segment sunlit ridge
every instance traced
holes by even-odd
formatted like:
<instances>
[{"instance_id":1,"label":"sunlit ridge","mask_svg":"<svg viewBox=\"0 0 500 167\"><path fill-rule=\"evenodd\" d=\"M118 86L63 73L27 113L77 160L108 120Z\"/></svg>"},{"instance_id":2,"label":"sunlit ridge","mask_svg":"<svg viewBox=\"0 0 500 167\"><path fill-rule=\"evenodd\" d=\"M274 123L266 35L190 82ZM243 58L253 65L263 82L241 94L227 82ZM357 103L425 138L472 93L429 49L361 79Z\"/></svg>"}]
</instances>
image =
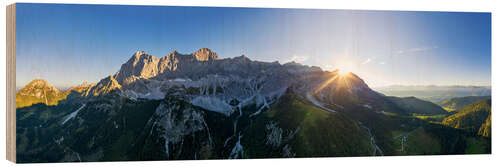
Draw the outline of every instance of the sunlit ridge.
<instances>
[{"instance_id":1,"label":"sunlit ridge","mask_svg":"<svg viewBox=\"0 0 500 167\"><path fill-rule=\"evenodd\" d=\"M335 91L339 91L339 89L350 89L352 86L351 80L350 78L354 76L350 74L352 73L347 71L343 72L341 71L343 70L336 70L333 74L331 78L322 83L318 88L313 91L314 94L316 94L330 84L335 81L336 87L335 86Z\"/></svg>"}]
</instances>

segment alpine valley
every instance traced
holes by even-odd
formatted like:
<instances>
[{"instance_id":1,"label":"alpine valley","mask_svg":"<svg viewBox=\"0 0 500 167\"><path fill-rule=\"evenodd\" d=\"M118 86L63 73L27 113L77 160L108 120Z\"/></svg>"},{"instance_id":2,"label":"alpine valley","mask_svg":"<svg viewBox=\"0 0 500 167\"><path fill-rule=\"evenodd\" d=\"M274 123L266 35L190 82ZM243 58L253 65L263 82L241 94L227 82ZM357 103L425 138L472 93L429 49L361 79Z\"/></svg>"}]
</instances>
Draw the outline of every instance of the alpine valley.
<instances>
[{"instance_id":1,"label":"alpine valley","mask_svg":"<svg viewBox=\"0 0 500 167\"><path fill-rule=\"evenodd\" d=\"M16 93L16 128L17 162L59 162L92 161L229 159L309 157L380 156L403 155L435 155L450 154L491 153L491 101L472 102L453 106L465 106L449 113L439 105L412 97L392 97L374 91L354 73L342 74L337 71L324 71L318 67L302 65L294 62L286 63L253 61L244 56L222 59L209 49L203 48L191 54L182 54L175 51L160 59L141 51L136 53L114 74L108 76L93 84L85 83L63 91L40 79L34 80Z\"/></svg>"}]
</instances>

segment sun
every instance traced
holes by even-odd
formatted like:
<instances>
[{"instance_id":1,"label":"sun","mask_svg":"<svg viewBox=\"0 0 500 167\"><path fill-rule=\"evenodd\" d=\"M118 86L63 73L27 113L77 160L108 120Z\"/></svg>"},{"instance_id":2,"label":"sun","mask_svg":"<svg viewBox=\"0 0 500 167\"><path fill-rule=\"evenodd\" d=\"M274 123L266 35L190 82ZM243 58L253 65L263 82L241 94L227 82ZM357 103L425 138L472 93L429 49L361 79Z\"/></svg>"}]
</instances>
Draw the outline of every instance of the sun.
<instances>
[{"instance_id":1,"label":"sun","mask_svg":"<svg viewBox=\"0 0 500 167\"><path fill-rule=\"evenodd\" d=\"M338 69L338 75L343 76L345 76L349 74L350 72L346 70L344 70Z\"/></svg>"},{"instance_id":2,"label":"sun","mask_svg":"<svg viewBox=\"0 0 500 167\"><path fill-rule=\"evenodd\" d=\"M351 72L357 71L356 65L353 61L345 60L339 60L332 64L333 68L334 66L338 72L336 73L340 76L345 76L351 74Z\"/></svg>"},{"instance_id":3,"label":"sun","mask_svg":"<svg viewBox=\"0 0 500 167\"><path fill-rule=\"evenodd\" d=\"M353 77L353 75L350 71L346 70L337 69L335 74L335 71L331 73L331 77L325 81L317 88L312 92L315 94L319 92L326 87L332 83L332 82L336 84L335 89L337 91L340 89L349 88L352 86L352 82L351 81Z\"/></svg>"}]
</instances>

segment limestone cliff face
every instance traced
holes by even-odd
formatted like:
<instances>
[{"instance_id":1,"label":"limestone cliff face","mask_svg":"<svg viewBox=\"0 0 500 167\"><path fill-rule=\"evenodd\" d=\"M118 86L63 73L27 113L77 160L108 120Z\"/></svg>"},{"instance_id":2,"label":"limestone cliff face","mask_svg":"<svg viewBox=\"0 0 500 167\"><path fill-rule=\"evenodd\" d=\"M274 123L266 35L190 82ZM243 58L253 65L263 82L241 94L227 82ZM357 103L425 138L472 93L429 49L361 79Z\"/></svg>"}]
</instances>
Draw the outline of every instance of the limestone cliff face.
<instances>
[{"instance_id":1,"label":"limestone cliff face","mask_svg":"<svg viewBox=\"0 0 500 167\"><path fill-rule=\"evenodd\" d=\"M118 90L122 87L114 77L114 76L111 75L107 77L98 82L97 84L90 89L90 95L96 96L100 95L105 94L118 89Z\"/></svg>"},{"instance_id":2,"label":"limestone cliff face","mask_svg":"<svg viewBox=\"0 0 500 167\"><path fill-rule=\"evenodd\" d=\"M214 52L207 48L202 48L192 54L196 59L196 60L201 61L209 61L218 60L218 55Z\"/></svg>"},{"instance_id":3,"label":"limestone cliff face","mask_svg":"<svg viewBox=\"0 0 500 167\"><path fill-rule=\"evenodd\" d=\"M312 67L294 63L281 64L277 62L264 62L254 61L243 55L239 57L220 59L217 54L206 48L202 48L192 54L184 54L174 51L163 57L158 58L141 51L134 53L130 59L122 65L120 70L115 74L100 81L88 94L98 96L118 89L128 96L135 98L161 99L167 94L171 87L179 87L180 82L171 81L184 81L180 87L198 87L201 95L221 96L217 99L211 99L204 97L202 101L218 107L227 105L215 105L221 98L225 103L233 99L244 100L256 94L263 97L272 99L276 93L284 90L292 84L299 83L302 92L310 92L311 89L320 101L330 102L341 105L354 100L369 103L373 103L381 98L379 94L371 90L360 78L353 74L341 76L338 71L330 72L323 71L318 67ZM188 98L198 104L200 98L192 99ZM337 97L352 97L352 99L342 98Z\"/></svg>"},{"instance_id":4,"label":"limestone cliff face","mask_svg":"<svg viewBox=\"0 0 500 167\"><path fill-rule=\"evenodd\" d=\"M135 77L148 79L157 75L159 71L158 68L158 64L160 60L160 59L146 53L146 52L142 51L138 51L125 63L120 67L119 73L115 76L116 80L120 83L123 83L127 78L135 76Z\"/></svg>"},{"instance_id":5,"label":"limestone cliff face","mask_svg":"<svg viewBox=\"0 0 500 167\"><path fill-rule=\"evenodd\" d=\"M86 96L90 94L90 89L96 85L95 83L91 83L83 82L82 84L72 87L65 91L64 93L69 95L70 94L73 92L74 92L81 96Z\"/></svg>"},{"instance_id":6,"label":"limestone cliff face","mask_svg":"<svg viewBox=\"0 0 500 167\"><path fill-rule=\"evenodd\" d=\"M181 64L185 64L184 67L188 64L199 62L212 61L218 60L218 54L206 48L203 48L191 54L181 54L176 51L174 51L166 56L161 58L153 57L155 56L150 55L143 51L139 51L133 54L133 56L125 63L121 67L118 73L115 77L119 84L123 84L127 85L133 82L138 79L148 79L156 76L159 74L174 71L176 71Z\"/></svg>"}]
</instances>

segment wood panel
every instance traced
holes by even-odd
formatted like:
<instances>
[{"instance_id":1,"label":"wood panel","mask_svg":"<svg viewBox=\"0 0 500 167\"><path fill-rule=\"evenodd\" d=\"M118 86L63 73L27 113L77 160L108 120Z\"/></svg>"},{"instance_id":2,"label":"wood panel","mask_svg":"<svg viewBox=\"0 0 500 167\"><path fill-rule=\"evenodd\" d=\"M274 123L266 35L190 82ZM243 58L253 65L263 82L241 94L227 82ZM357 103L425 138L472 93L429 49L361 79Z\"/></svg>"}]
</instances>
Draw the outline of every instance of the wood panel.
<instances>
[{"instance_id":1,"label":"wood panel","mask_svg":"<svg viewBox=\"0 0 500 167\"><path fill-rule=\"evenodd\" d=\"M6 116L6 120L7 126L6 133L6 159L13 162L16 162L16 110L15 106L16 104L15 100L16 96L15 94L16 66L16 12L16 4L12 4L7 7L6 15L7 27L7 31L6 52L7 50L6 56L7 58L6 63L7 70L6 68L7 84L6 96L7 101Z\"/></svg>"}]
</instances>

